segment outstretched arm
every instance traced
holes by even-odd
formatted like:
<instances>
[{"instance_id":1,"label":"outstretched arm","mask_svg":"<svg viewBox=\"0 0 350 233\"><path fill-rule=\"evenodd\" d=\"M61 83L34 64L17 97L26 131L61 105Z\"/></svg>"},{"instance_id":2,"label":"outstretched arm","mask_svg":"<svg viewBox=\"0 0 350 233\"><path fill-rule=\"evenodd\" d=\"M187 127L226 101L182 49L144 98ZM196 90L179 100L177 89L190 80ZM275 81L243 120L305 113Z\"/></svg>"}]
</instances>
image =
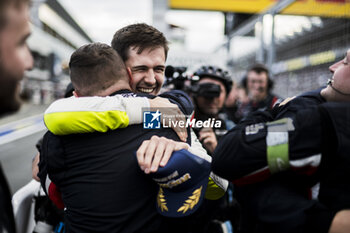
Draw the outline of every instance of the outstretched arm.
<instances>
[{"instance_id":1,"label":"outstretched arm","mask_svg":"<svg viewBox=\"0 0 350 233\"><path fill-rule=\"evenodd\" d=\"M215 173L237 184L245 184L254 183L265 179L274 173L286 170L291 169L297 172L313 173L320 164L322 137L321 117L317 108L312 108L308 109L304 109L293 115L289 114L290 118L286 118L270 122L264 122L246 123L240 124L223 136L216 149L213 156L212 168Z\"/></svg>"},{"instance_id":2,"label":"outstretched arm","mask_svg":"<svg viewBox=\"0 0 350 233\"><path fill-rule=\"evenodd\" d=\"M207 153L205 149L204 149L195 135L195 134L191 129L191 147L186 143L176 141L162 137L154 136L149 140L145 140L139 148L136 153L138 162L141 169L147 174L152 172L156 172L160 166L162 167L166 165L171 156L173 151L177 151L182 149L186 149L190 152L211 162L211 157ZM211 172L209 179L205 198L212 200L216 200L223 196L227 189L228 185L228 181L218 176Z\"/></svg>"},{"instance_id":3,"label":"outstretched arm","mask_svg":"<svg viewBox=\"0 0 350 233\"><path fill-rule=\"evenodd\" d=\"M49 131L56 135L65 135L77 133L102 132L119 128L124 128L132 124L138 124L142 123L144 110L153 109L157 108L162 110L165 115L172 116L171 120L178 121L184 121L185 117L176 104L168 102L169 100L162 98L149 99L144 97L124 97L120 95L117 95L112 97L74 97L58 100L52 103L45 112L44 119L45 124ZM187 132L179 127L179 125L172 125L174 129L179 136L181 140L185 141L187 137Z\"/></svg>"}]
</instances>

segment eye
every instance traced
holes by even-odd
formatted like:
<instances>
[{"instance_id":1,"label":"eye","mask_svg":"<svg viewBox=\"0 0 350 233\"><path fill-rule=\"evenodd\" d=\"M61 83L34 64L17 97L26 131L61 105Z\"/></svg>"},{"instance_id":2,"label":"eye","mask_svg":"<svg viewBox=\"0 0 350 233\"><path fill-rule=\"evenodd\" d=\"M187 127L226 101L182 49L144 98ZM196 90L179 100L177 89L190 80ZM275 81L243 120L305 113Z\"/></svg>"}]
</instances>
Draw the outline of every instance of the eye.
<instances>
[{"instance_id":1,"label":"eye","mask_svg":"<svg viewBox=\"0 0 350 233\"><path fill-rule=\"evenodd\" d=\"M133 67L132 70L133 73L140 72L145 72L149 69L145 66L136 66L138 67Z\"/></svg>"},{"instance_id":2,"label":"eye","mask_svg":"<svg viewBox=\"0 0 350 233\"><path fill-rule=\"evenodd\" d=\"M157 72L163 73L165 69L164 67L157 67L154 69L156 73Z\"/></svg>"}]
</instances>

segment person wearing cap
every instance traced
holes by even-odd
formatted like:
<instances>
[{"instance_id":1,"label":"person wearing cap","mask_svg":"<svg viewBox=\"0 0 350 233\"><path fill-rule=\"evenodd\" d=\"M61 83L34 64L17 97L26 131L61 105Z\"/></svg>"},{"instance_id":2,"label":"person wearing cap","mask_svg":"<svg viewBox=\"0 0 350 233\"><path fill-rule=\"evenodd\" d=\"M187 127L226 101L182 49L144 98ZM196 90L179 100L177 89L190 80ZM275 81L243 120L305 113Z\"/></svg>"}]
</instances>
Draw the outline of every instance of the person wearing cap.
<instances>
[{"instance_id":1,"label":"person wearing cap","mask_svg":"<svg viewBox=\"0 0 350 233\"><path fill-rule=\"evenodd\" d=\"M350 216L349 168L350 164L348 154L350 150L348 125L350 93L350 48L344 59L330 66L333 76L328 82L326 87L287 99L273 109L272 113L266 112L255 113L236 126L237 127L222 138L213 156L212 168L214 172L241 187L235 190L242 207L242 228L244 232L349 232L350 228L348 220Z\"/></svg>"}]
</instances>

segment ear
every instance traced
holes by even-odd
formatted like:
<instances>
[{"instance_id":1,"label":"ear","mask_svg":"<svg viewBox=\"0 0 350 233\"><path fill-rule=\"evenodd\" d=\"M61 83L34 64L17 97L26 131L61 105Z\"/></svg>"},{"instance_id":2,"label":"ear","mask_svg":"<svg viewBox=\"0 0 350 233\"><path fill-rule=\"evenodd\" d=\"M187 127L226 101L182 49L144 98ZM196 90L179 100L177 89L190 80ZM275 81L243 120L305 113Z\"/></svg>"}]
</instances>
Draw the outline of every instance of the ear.
<instances>
[{"instance_id":1,"label":"ear","mask_svg":"<svg viewBox=\"0 0 350 233\"><path fill-rule=\"evenodd\" d=\"M129 84L131 87L132 81L132 73L130 68L128 66L127 69L127 73L129 77Z\"/></svg>"},{"instance_id":2,"label":"ear","mask_svg":"<svg viewBox=\"0 0 350 233\"><path fill-rule=\"evenodd\" d=\"M73 93L74 97L79 97L80 95L78 91L76 90L74 90Z\"/></svg>"}]
</instances>

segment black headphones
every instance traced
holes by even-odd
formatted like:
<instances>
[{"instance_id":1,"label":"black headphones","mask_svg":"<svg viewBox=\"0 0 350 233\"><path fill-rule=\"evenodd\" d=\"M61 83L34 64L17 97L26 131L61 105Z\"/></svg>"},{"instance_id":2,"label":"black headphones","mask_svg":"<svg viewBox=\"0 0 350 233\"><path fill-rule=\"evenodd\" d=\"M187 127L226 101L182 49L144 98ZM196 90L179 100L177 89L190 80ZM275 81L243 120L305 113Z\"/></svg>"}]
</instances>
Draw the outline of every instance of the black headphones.
<instances>
[{"instance_id":1,"label":"black headphones","mask_svg":"<svg viewBox=\"0 0 350 233\"><path fill-rule=\"evenodd\" d=\"M247 73L241 80L241 86L247 90L247 78L248 80L247 76L248 72L253 71L259 74L263 72L265 72L267 75L267 90L269 93L272 88L273 88L274 84L273 80L271 79L269 75L269 71L267 67L265 65L261 64L256 64L254 65L248 69Z\"/></svg>"}]
</instances>

